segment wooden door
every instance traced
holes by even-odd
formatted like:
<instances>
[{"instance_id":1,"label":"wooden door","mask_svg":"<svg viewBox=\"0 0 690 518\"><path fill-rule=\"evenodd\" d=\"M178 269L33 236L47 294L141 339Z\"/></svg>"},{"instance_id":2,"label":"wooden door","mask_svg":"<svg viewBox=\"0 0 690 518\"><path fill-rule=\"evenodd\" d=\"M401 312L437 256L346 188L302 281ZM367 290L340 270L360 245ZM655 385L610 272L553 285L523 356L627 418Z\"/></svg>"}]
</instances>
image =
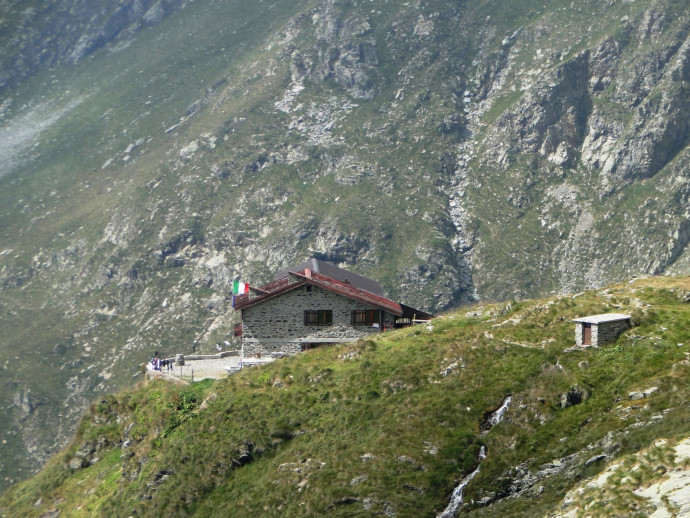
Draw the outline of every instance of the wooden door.
<instances>
[{"instance_id":1,"label":"wooden door","mask_svg":"<svg viewBox=\"0 0 690 518\"><path fill-rule=\"evenodd\" d=\"M586 322L583 326L583 345L591 345L591 324Z\"/></svg>"}]
</instances>

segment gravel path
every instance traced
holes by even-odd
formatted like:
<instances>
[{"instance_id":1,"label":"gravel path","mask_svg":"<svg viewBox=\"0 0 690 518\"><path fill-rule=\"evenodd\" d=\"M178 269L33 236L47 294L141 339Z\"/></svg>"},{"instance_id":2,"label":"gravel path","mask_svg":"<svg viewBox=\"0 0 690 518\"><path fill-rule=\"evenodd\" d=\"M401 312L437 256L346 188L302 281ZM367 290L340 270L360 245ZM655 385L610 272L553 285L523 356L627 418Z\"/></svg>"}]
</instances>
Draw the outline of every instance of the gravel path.
<instances>
[{"instance_id":1,"label":"gravel path","mask_svg":"<svg viewBox=\"0 0 690 518\"><path fill-rule=\"evenodd\" d=\"M244 367L269 363L274 360L270 358L260 359L253 359L242 358L238 356L229 356L224 358L219 358L195 360L186 360L184 366L179 366L173 365L173 370L168 370L164 367L162 371L154 371L149 363L147 369L149 377L159 377L172 378L186 382L193 381L199 381L203 379L210 378L216 379L226 377L231 373L240 371L240 364ZM234 370L228 371L225 367L229 367Z\"/></svg>"}]
</instances>

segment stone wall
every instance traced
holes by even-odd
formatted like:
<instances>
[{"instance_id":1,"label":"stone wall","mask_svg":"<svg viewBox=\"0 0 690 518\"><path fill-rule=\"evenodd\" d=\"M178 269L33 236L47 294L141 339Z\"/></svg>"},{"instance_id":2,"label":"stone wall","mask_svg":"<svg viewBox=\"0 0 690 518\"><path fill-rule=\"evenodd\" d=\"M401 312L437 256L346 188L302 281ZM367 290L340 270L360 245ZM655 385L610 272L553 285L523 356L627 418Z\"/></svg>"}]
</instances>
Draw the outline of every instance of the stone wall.
<instances>
[{"instance_id":1,"label":"stone wall","mask_svg":"<svg viewBox=\"0 0 690 518\"><path fill-rule=\"evenodd\" d=\"M621 321L608 322L592 326L592 341L593 345L598 345L598 346L615 341L619 335L631 327L630 320L619 320Z\"/></svg>"},{"instance_id":2,"label":"stone wall","mask_svg":"<svg viewBox=\"0 0 690 518\"><path fill-rule=\"evenodd\" d=\"M258 353L263 354L277 353L294 354L309 344L341 343L358 339L380 332L380 329L369 326L351 326L351 311L356 310L379 309L374 307L328 291L313 285L309 293L303 286L242 310L243 331L242 332L243 356L248 357ZM304 326L304 310L333 310L333 320L331 326ZM394 319L393 315L383 311L383 319L386 327L392 326Z\"/></svg>"}]
</instances>

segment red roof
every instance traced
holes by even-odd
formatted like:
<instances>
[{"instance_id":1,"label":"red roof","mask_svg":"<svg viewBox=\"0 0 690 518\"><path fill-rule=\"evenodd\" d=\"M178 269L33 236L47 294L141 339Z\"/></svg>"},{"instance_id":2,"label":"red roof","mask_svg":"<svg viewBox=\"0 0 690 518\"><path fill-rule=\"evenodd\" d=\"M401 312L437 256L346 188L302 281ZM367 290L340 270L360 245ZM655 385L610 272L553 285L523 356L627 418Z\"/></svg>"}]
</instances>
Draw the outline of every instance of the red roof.
<instances>
[{"instance_id":1,"label":"red roof","mask_svg":"<svg viewBox=\"0 0 690 518\"><path fill-rule=\"evenodd\" d=\"M307 284L313 285L357 301L379 308L397 316L403 316L403 307L394 301L353 286L352 285L312 271L308 268L299 272L290 272L289 276L267 284L258 289L259 294L254 295L250 298L249 294L239 296L235 298L235 310L240 310L254 305Z\"/></svg>"}]
</instances>

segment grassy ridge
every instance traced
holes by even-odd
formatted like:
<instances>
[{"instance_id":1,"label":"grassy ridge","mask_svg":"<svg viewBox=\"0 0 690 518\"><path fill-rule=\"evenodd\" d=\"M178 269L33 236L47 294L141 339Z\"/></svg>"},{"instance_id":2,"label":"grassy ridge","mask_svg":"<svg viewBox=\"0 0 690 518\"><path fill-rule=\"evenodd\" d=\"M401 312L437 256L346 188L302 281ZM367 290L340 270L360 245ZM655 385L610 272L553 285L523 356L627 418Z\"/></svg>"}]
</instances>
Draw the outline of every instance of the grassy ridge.
<instances>
[{"instance_id":1,"label":"grassy ridge","mask_svg":"<svg viewBox=\"0 0 690 518\"><path fill-rule=\"evenodd\" d=\"M448 314L434 321L431 329L420 327L384 334L373 340L312 351L219 381L205 381L181 388L164 382L151 382L93 404L73 442L37 476L10 489L0 501L0 516L39 516L52 508L75 516L106 515L365 516L381 512L401 516L431 516L443 509L455 484L476 467L479 447L485 444L489 454L466 493L464 512L481 516L532 516L558 508L565 492L581 478L595 475L604 465L583 461L603 452L610 457L639 452L660 436L673 441L685 438L690 411L687 407L690 334L688 330L690 279L645 279L578 296L478 307L465 314ZM602 348L566 353L573 341L573 317L606 311L631 312L635 326L614 344ZM540 498L501 499L515 476L511 469L522 464L535 473L540 465L571 455L586 455L574 470L544 479ZM514 398L504 421L484 435L480 423L510 394ZM582 403L563 409L560 397L576 385L588 395ZM91 466L75 470L68 467L79 451L90 451ZM631 401L629 391L658 387L658 391L642 401ZM601 446L608 433L616 448ZM474 504L483 497L489 508Z\"/></svg>"}]
</instances>

